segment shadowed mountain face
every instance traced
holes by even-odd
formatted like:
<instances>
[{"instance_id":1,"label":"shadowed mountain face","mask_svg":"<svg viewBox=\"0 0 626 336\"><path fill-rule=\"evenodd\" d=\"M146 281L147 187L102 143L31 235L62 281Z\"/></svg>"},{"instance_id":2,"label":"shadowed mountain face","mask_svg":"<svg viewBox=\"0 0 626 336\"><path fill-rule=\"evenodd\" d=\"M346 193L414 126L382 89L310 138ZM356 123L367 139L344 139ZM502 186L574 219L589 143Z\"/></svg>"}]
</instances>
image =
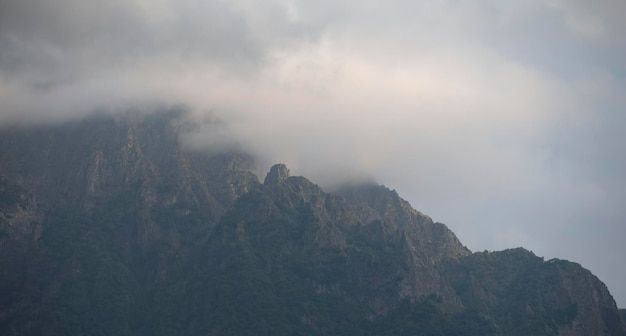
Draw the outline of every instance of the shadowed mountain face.
<instances>
[{"instance_id":1,"label":"shadowed mountain face","mask_svg":"<svg viewBox=\"0 0 626 336\"><path fill-rule=\"evenodd\" d=\"M603 283L579 265L561 260L545 261L522 248L490 253L471 253L446 226L415 210L394 191L378 185L349 186L329 194L304 177L290 176L286 165L273 166L262 184L252 172L253 159L241 153L208 154L183 150L177 140L177 113L150 116L140 120L96 118L62 126L4 130L0 136L0 335L336 335L626 335L625 320Z\"/></svg>"}]
</instances>

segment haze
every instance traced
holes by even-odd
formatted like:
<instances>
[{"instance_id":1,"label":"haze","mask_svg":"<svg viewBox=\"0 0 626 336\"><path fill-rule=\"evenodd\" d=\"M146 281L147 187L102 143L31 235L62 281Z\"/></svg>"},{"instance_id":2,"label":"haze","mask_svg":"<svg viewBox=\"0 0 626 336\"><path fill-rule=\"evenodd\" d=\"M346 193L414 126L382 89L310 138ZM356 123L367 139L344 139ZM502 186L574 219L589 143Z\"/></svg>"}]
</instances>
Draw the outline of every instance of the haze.
<instances>
[{"instance_id":1,"label":"haze","mask_svg":"<svg viewBox=\"0 0 626 336\"><path fill-rule=\"evenodd\" d=\"M275 162L285 162L294 174L301 174L326 187L370 178L395 189L419 210L448 225L472 251L523 246L548 259L556 257L579 262L606 283L621 307L626 306L626 243L626 132L626 2L619 0L441 1L354 1L246 0L224 1L112 0L107 2L24 0L0 0L0 121L3 125L59 123L96 112L121 113L131 110L148 112L162 107L184 105L202 127L182 137L189 146L200 149L241 148L258 156L262 172Z\"/></svg>"}]
</instances>

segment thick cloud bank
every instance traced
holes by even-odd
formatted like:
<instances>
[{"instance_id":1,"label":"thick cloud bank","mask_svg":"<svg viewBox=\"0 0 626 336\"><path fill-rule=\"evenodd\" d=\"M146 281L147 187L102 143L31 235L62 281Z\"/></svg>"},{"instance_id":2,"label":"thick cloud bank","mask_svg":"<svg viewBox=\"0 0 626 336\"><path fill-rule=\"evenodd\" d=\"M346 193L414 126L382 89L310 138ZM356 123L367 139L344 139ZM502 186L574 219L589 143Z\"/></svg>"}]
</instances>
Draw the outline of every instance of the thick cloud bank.
<instances>
[{"instance_id":1,"label":"thick cloud bank","mask_svg":"<svg viewBox=\"0 0 626 336\"><path fill-rule=\"evenodd\" d=\"M195 148L238 147L258 155L265 168L272 162L286 162L295 173L303 174L327 186L348 181L373 178L396 189L417 208L450 226L472 250L525 246L542 256L567 258L582 263L606 282L620 304L626 306L626 270L622 268L626 233L626 137L623 131L626 119L626 3L620 0L580 1L549 0L517 1L360 1L246 0L224 1L115 0L100 2L72 0L0 0L0 124L61 122L97 111L149 110L164 105L185 104L201 127L183 138Z\"/></svg>"}]
</instances>

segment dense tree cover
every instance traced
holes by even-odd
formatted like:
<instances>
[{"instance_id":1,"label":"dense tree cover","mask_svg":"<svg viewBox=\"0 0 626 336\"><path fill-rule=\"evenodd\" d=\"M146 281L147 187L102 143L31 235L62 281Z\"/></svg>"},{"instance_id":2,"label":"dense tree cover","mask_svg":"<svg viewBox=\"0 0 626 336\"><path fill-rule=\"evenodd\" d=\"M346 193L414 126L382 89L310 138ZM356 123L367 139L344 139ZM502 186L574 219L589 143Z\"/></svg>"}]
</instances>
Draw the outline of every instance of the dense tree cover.
<instances>
[{"instance_id":1,"label":"dense tree cover","mask_svg":"<svg viewBox=\"0 0 626 336\"><path fill-rule=\"evenodd\" d=\"M519 248L497 252L476 253L463 259L448 263L448 273L459 295L465 304L491 317L499 323L500 328L510 335L559 335L559 325L570 325L578 314L578 305L563 286L562 271L564 267L568 267L567 262L557 261L545 262L531 252Z\"/></svg>"},{"instance_id":2,"label":"dense tree cover","mask_svg":"<svg viewBox=\"0 0 626 336\"><path fill-rule=\"evenodd\" d=\"M558 325L571 323L577 313L577 304L564 297L564 304L555 304L550 298L559 295L559 278L554 267L524 250L512 250L499 253L478 253L462 259L450 261L447 270L460 297L469 309L452 309L436 295L414 300L397 297L397 287L407 266L400 245L380 238L376 223L354 226L345 247L325 246L314 239L321 228L317 216L305 207L288 209L266 218L249 215L275 205L265 192L258 191L242 197L233 209L216 226L199 229L207 219L198 208L182 220L177 204L151 213L163 235L162 239L144 247L136 243L132 229L141 220L135 211L139 195L127 192L111 199L90 216L71 208L54 211L49 218L48 226L37 247L32 247L30 260L19 266L30 268L12 282L3 277L4 292L27 296L26 301L5 296L4 303L25 302L26 306L2 319L3 334L37 334L43 332L68 335L187 335L210 334L255 335L558 335ZM371 297L380 300L380 313L373 309ZM33 317L42 322L32 325ZM40 279L40 272L49 276Z\"/></svg>"}]
</instances>

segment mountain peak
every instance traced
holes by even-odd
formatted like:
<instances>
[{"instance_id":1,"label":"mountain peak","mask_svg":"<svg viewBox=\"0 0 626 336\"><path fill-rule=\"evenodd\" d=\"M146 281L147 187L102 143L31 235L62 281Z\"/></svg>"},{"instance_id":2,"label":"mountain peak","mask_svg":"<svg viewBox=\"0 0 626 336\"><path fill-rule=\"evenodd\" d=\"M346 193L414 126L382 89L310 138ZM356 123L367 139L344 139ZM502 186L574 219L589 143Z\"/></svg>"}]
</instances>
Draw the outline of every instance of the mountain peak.
<instances>
[{"instance_id":1,"label":"mountain peak","mask_svg":"<svg viewBox=\"0 0 626 336\"><path fill-rule=\"evenodd\" d=\"M565 261L547 261L521 248L499 252L472 253L460 243L452 231L411 207L396 191L373 183L350 185L329 194L303 176L290 176L286 164L275 164L268 172L262 187L252 171L253 161L248 155L228 152L218 154L184 150L173 123L157 115L144 119L91 119L66 125L40 127L32 130L0 130L0 289L8 293L0 301L0 335L64 334L68 335L101 334L151 335L179 329L181 335L214 334L247 335L262 334L449 335L601 335L626 336L624 320L605 284L579 265Z\"/></svg>"},{"instance_id":2,"label":"mountain peak","mask_svg":"<svg viewBox=\"0 0 626 336\"><path fill-rule=\"evenodd\" d=\"M287 179L290 175L289 174L289 170L285 164L279 163L272 166L266 177L264 181L264 185L275 185L280 183Z\"/></svg>"}]
</instances>

